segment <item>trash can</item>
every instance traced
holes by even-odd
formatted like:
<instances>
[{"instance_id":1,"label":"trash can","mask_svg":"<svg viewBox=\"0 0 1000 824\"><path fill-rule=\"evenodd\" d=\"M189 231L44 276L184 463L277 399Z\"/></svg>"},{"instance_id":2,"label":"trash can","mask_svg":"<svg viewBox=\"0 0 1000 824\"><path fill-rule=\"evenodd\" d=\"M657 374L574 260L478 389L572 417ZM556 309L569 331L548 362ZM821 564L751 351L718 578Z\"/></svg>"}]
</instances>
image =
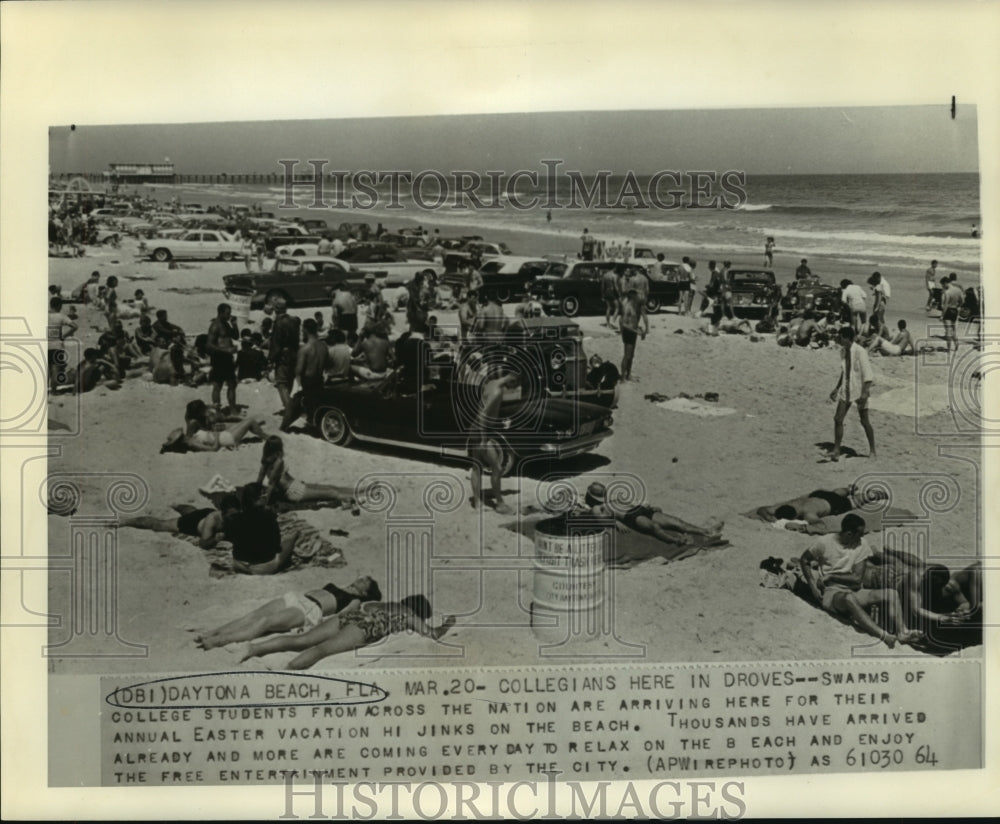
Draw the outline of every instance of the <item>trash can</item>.
<instances>
[{"instance_id":1,"label":"trash can","mask_svg":"<svg viewBox=\"0 0 1000 824\"><path fill-rule=\"evenodd\" d=\"M533 600L531 607L531 625L536 638L550 643L598 637L603 632L602 618L605 595L605 555L610 543L609 520L561 516L541 521L535 528L534 541Z\"/></svg>"},{"instance_id":2,"label":"trash can","mask_svg":"<svg viewBox=\"0 0 1000 824\"><path fill-rule=\"evenodd\" d=\"M239 325L244 326L249 323L249 316L251 301L254 293L251 289L235 288L227 291L227 298L232 308L233 317L237 320Z\"/></svg>"}]
</instances>

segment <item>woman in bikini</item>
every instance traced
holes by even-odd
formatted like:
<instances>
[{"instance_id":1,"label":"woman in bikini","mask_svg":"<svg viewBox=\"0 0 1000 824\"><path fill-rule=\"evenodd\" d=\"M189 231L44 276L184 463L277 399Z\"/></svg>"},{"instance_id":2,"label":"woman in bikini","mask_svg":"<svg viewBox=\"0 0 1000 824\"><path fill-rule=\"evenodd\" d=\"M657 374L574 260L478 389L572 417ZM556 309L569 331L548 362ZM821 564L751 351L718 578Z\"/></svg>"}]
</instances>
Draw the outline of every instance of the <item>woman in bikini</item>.
<instances>
[{"instance_id":1,"label":"woman in bikini","mask_svg":"<svg viewBox=\"0 0 1000 824\"><path fill-rule=\"evenodd\" d=\"M233 448L241 444L245 436L250 433L261 439L268 437L262 428L266 421L263 417L251 415L221 431L215 429L216 422L220 420L215 410L209 408L202 400L194 400L187 405L185 417L185 433L184 438L187 448L194 451L206 451L215 452L225 448Z\"/></svg>"},{"instance_id":2,"label":"woman in bikini","mask_svg":"<svg viewBox=\"0 0 1000 824\"><path fill-rule=\"evenodd\" d=\"M432 614L431 605L424 595L412 595L394 603L370 602L327 619L311 630L301 635L284 635L249 644L240 660L283 651L299 651L287 666L288 670L307 669L325 657L376 643L391 634L408 630L436 639L444 635L455 622L455 616L447 616L439 627L433 629L427 622Z\"/></svg>"},{"instance_id":3,"label":"woman in bikini","mask_svg":"<svg viewBox=\"0 0 1000 824\"><path fill-rule=\"evenodd\" d=\"M325 618L357 609L363 602L381 600L381 591L373 578L365 576L356 580L343 590L331 582L321 588L302 593L293 591L271 601L244 616L225 625L196 635L196 644L206 650L241 641L251 641L266 634L285 632L301 628L305 633L314 628Z\"/></svg>"},{"instance_id":4,"label":"woman in bikini","mask_svg":"<svg viewBox=\"0 0 1000 824\"><path fill-rule=\"evenodd\" d=\"M353 508L355 504L354 489L332 485L307 483L290 475L284 458L283 441L277 435L266 438L263 448L263 453L257 483L262 484L267 481L266 502L269 505L279 500L296 503L302 502L327 501Z\"/></svg>"}]
</instances>

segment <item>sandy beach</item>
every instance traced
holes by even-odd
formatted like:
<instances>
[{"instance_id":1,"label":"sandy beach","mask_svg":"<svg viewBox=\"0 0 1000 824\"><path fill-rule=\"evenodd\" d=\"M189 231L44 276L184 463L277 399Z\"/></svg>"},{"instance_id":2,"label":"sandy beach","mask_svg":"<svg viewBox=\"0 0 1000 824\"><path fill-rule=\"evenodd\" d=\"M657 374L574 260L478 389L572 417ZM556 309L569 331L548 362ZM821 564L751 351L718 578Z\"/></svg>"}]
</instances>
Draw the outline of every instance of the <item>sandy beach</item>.
<instances>
[{"instance_id":1,"label":"sandy beach","mask_svg":"<svg viewBox=\"0 0 1000 824\"><path fill-rule=\"evenodd\" d=\"M633 383L623 384L612 435L594 452L558 466L581 493L590 481L618 473L641 478L651 503L692 522L722 517L729 546L666 565L655 559L615 573L616 635L636 660L679 662L838 659L860 654L920 656L907 646L891 651L785 591L759 586L759 563L767 557L797 558L810 539L739 515L743 512L818 489L878 480L891 491L892 503L922 517L932 558L957 569L976 559L981 541L977 467L960 449L939 456L938 445L963 431L959 407L976 392L968 368L974 349L965 341L952 368L962 386L949 394L949 368L941 353L916 358L873 358L876 377L871 405L879 458L851 457L836 463L821 463L821 445L833 442L833 407L828 398L839 371L836 350L782 349L770 334L757 343L744 336L704 337L693 332L701 322L666 309L650 317L650 333L637 349ZM385 576L385 516L325 508L301 516L343 550L347 565L333 570L306 568L272 577L211 577L203 550L163 533L119 529L119 633L128 641L148 645L148 657L118 660L50 658L51 672L208 671L233 666L229 651L199 651L188 629L221 624L286 591L312 589L332 580L344 585L359 575ZM461 658L416 657L431 650L430 642L410 634L393 636L376 657L337 656L318 665L325 669L358 666L544 664L528 623L532 576L448 570L448 556L461 557L477 546L486 559L531 554L512 517L475 512L466 505L434 521L434 555L443 558L432 585L435 614L456 613L459 623L444 639L463 648ZM258 443L215 454L159 455L159 446L168 432L183 423L183 406L195 397L208 400L209 388L169 387L133 378L116 392L101 388L80 398L82 435L61 440L62 455L50 461L50 473L135 472L150 486L147 512L166 518L172 504L204 502L197 489L217 473L235 484L255 480L262 450ZM93 271L120 277L119 298L130 297L137 287L191 335L205 331L222 297L222 275L241 271L242 263L191 262L175 268L135 257L137 241L126 238L120 250L88 248L85 258L49 260L49 281L68 293ZM468 490L468 468L462 461L441 462L400 450L337 447L303 433L284 436L286 453L297 477L348 486L373 473L393 478L400 513L419 511L428 473L453 477ZM878 267L893 288L888 323L905 317L916 340L941 346L939 320L925 316L923 268ZM872 270L789 249L775 256L779 283L786 283L802 255L828 283L846 276L862 284ZM705 416L672 411L643 398L650 393L696 395L715 391L728 414ZM237 399L278 431L280 401L272 384L240 384ZM586 352L619 362L622 341L595 317L580 318ZM577 251L576 246L528 233L491 232L520 255ZM502 488L511 504L535 505L543 477L507 477ZM102 511L104 493L101 478L84 477L79 514ZM83 305L78 334L84 346L94 345L104 316ZM78 399L57 396L49 402L50 427L66 423ZM844 445L866 456L864 436L853 409L848 417ZM71 597L66 576L52 575L49 582L50 613ZM68 519L49 515L50 549L66 545ZM963 493L942 507L923 489L930 481ZM598 640L575 645L579 661L614 652ZM760 252L750 249L732 263L760 266ZM434 227L431 214L424 220L397 220L392 228L414 223ZM685 248L664 249L668 259L680 260ZM441 324L455 323L455 313L438 311ZM263 313L251 313L251 328L258 328ZM405 318L396 314L396 332L405 328ZM707 273L707 258L699 257L699 273ZM980 656L977 647L960 654Z\"/></svg>"}]
</instances>

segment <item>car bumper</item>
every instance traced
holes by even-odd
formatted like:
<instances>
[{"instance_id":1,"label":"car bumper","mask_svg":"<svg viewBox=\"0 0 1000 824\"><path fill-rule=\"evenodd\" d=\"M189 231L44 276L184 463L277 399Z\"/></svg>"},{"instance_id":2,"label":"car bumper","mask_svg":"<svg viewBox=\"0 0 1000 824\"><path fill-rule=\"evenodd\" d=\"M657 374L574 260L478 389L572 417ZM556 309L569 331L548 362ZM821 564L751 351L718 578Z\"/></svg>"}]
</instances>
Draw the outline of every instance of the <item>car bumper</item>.
<instances>
[{"instance_id":1,"label":"car bumper","mask_svg":"<svg viewBox=\"0 0 1000 824\"><path fill-rule=\"evenodd\" d=\"M613 430L609 428L593 434L555 443L546 443L536 446L535 451L540 454L560 459L571 457L592 451L605 439L613 435ZM518 451L515 445L514 450Z\"/></svg>"}]
</instances>

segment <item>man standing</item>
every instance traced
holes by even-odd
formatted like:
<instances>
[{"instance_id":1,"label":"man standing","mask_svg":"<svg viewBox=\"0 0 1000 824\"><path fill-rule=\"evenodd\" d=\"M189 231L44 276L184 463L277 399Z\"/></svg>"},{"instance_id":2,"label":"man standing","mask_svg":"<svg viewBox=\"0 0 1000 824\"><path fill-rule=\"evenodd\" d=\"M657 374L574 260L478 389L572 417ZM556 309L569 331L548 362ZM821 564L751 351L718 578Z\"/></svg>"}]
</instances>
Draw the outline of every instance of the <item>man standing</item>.
<instances>
[{"instance_id":1,"label":"man standing","mask_svg":"<svg viewBox=\"0 0 1000 824\"><path fill-rule=\"evenodd\" d=\"M507 321L503 307L494 291L489 297L485 306L482 306L476 316L472 332L472 339L479 342L499 341L506 331Z\"/></svg>"},{"instance_id":2,"label":"man standing","mask_svg":"<svg viewBox=\"0 0 1000 824\"><path fill-rule=\"evenodd\" d=\"M330 256L332 249L332 245L328 234L323 234L320 239L317 245L317 255L322 256Z\"/></svg>"},{"instance_id":3,"label":"man standing","mask_svg":"<svg viewBox=\"0 0 1000 824\"><path fill-rule=\"evenodd\" d=\"M622 302L620 328L624 349L623 358L621 366L621 380L626 381L632 380L631 370L636 346L637 338L641 335L644 339L648 331L648 320L640 311L638 293L633 289L628 289Z\"/></svg>"},{"instance_id":4,"label":"man standing","mask_svg":"<svg viewBox=\"0 0 1000 824\"><path fill-rule=\"evenodd\" d=\"M424 291L423 286L424 274L418 271L406 287L408 295L406 314L408 324L411 330L416 323L426 325L428 308L424 300Z\"/></svg>"},{"instance_id":5,"label":"man standing","mask_svg":"<svg viewBox=\"0 0 1000 824\"><path fill-rule=\"evenodd\" d=\"M235 357L237 349L235 341L239 339L239 331L236 323L232 316L230 304L222 303L217 306L217 316L209 326L206 345L211 367L209 378L212 385L212 404L218 407L221 401L221 389L224 382L227 388L228 413L232 414L236 412L236 380Z\"/></svg>"},{"instance_id":6,"label":"man standing","mask_svg":"<svg viewBox=\"0 0 1000 824\"><path fill-rule=\"evenodd\" d=\"M588 228L584 228L581 238L581 249L582 259L586 261L592 261L594 258L594 249L595 241L594 236L590 234Z\"/></svg>"},{"instance_id":7,"label":"man standing","mask_svg":"<svg viewBox=\"0 0 1000 824\"><path fill-rule=\"evenodd\" d=\"M868 441L870 458L876 458L874 433L869 419L868 408L868 400L874 377L867 351L855 342L855 330L851 327L842 327L839 336L842 353L840 379L830 395L831 401L837 402L834 423L834 448L828 456L831 461L839 461L844 428L844 421L851 404L856 404L860 420Z\"/></svg>"},{"instance_id":8,"label":"man standing","mask_svg":"<svg viewBox=\"0 0 1000 824\"><path fill-rule=\"evenodd\" d=\"M289 432L291 426L304 411L309 416L316 409L318 398L324 383L324 372L330 360L330 352L325 342L319 340L316 320L309 318L302 322L302 331L304 343L297 351L294 377L298 380L300 391L293 396L287 405L280 429L284 432Z\"/></svg>"},{"instance_id":9,"label":"man standing","mask_svg":"<svg viewBox=\"0 0 1000 824\"><path fill-rule=\"evenodd\" d=\"M503 515L510 515L514 511L503 502L501 487L503 471L501 447L488 434L499 426L499 413L505 390L519 387L522 382L522 374L508 366L500 376L484 381L479 407L469 439L469 455L473 462L470 479L473 493L472 506L477 510L483 501L483 474L489 469L494 510Z\"/></svg>"},{"instance_id":10,"label":"man standing","mask_svg":"<svg viewBox=\"0 0 1000 824\"><path fill-rule=\"evenodd\" d=\"M959 311L964 301L964 295L957 282L947 277L943 277L940 282L942 290L941 305L945 336L946 348L950 354L953 344L956 353L958 349L956 326Z\"/></svg>"},{"instance_id":11,"label":"man standing","mask_svg":"<svg viewBox=\"0 0 1000 824\"><path fill-rule=\"evenodd\" d=\"M939 286L937 273L938 260L932 260L930 266L925 273L925 283L928 294L925 310L928 312L936 306L940 307L940 294L936 298L935 293Z\"/></svg>"},{"instance_id":12,"label":"man standing","mask_svg":"<svg viewBox=\"0 0 1000 824\"><path fill-rule=\"evenodd\" d=\"M458 310L459 330L459 339L462 344L470 340L477 313L478 306L476 294L470 291L466 296L465 300L460 305Z\"/></svg>"},{"instance_id":13,"label":"man standing","mask_svg":"<svg viewBox=\"0 0 1000 824\"><path fill-rule=\"evenodd\" d=\"M605 326L614 329L614 321L619 312L619 300L615 267L609 266L602 271L601 278L601 287L602 295L605 305Z\"/></svg>"},{"instance_id":14,"label":"man standing","mask_svg":"<svg viewBox=\"0 0 1000 824\"><path fill-rule=\"evenodd\" d=\"M272 303L276 317L274 322L269 350L269 359L274 368L274 382L282 402L282 414L287 411L291 402L291 389L294 381L299 345L299 319L287 314L286 300L278 297Z\"/></svg>"},{"instance_id":15,"label":"man standing","mask_svg":"<svg viewBox=\"0 0 1000 824\"><path fill-rule=\"evenodd\" d=\"M333 328L343 331L349 336L352 332L356 333L358 328L357 301L345 283L341 282L337 287L332 303Z\"/></svg>"},{"instance_id":16,"label":"man standing","mask_svg":"<svg viewBox=\"0 0 1000 824\"><path fill-rule=\"evenodd\" d=\"M698 286L698 277L695 272L697 264L696 260L692 259L688 259L688 272L690 280L690 287L687 295L686 314L690 315L695 313L692 308L696 303L699 307L697 314L700 314L700 306L704 296L701 290Z\"/></svg>"},{"instance_id":17,"label":"man standing","mask_svg":"<svg viewBox=\"0 0 1000 824\"><path fill-rule=\"evenodd\" d=\"M867 296L863 288L848 279L843 279L840 283L842 302L849 313L850 323L856 335L860 333L863 329L867 320Z\"/></svg>"},{"instance_id":18,"label":"man standing","mask_svg":"<svg viewBox=\"0 0 1000 824\"><path fill-rule=\"evenodd\" d=\"M67 382L68 368L68 358L63 341L74 333L78 327L62 310L63 303L61 298L54 297L50 300L48 320L48 363L50 388L54 392L57 387Z\"/></svg>"},{"instance_id":19,"label":"man standing","mask_svg":"<svg viewBox=\"0 0 1000 824\"><path fill-rule=\"evenodd\" d=\"M878 323L878 328L881 329L885 322L885 315L888 301L891 296L891 289L886 279L877 271L872 274L868 280L868 284L872 287L874 302L872 310L872 317L877 319Z\"/></svg>"},{"instance_id":20,"label":"man standing","mask_svg":"<svg viewBox=\"0 0 1000 824\"><path fill-rule=\"evenodd\" d=\"M803 258L800 263L795 272L795 276L797 280L805 279L811 276L811 270L807 263L807 259Z\"/></svg>"}]
</instances>

